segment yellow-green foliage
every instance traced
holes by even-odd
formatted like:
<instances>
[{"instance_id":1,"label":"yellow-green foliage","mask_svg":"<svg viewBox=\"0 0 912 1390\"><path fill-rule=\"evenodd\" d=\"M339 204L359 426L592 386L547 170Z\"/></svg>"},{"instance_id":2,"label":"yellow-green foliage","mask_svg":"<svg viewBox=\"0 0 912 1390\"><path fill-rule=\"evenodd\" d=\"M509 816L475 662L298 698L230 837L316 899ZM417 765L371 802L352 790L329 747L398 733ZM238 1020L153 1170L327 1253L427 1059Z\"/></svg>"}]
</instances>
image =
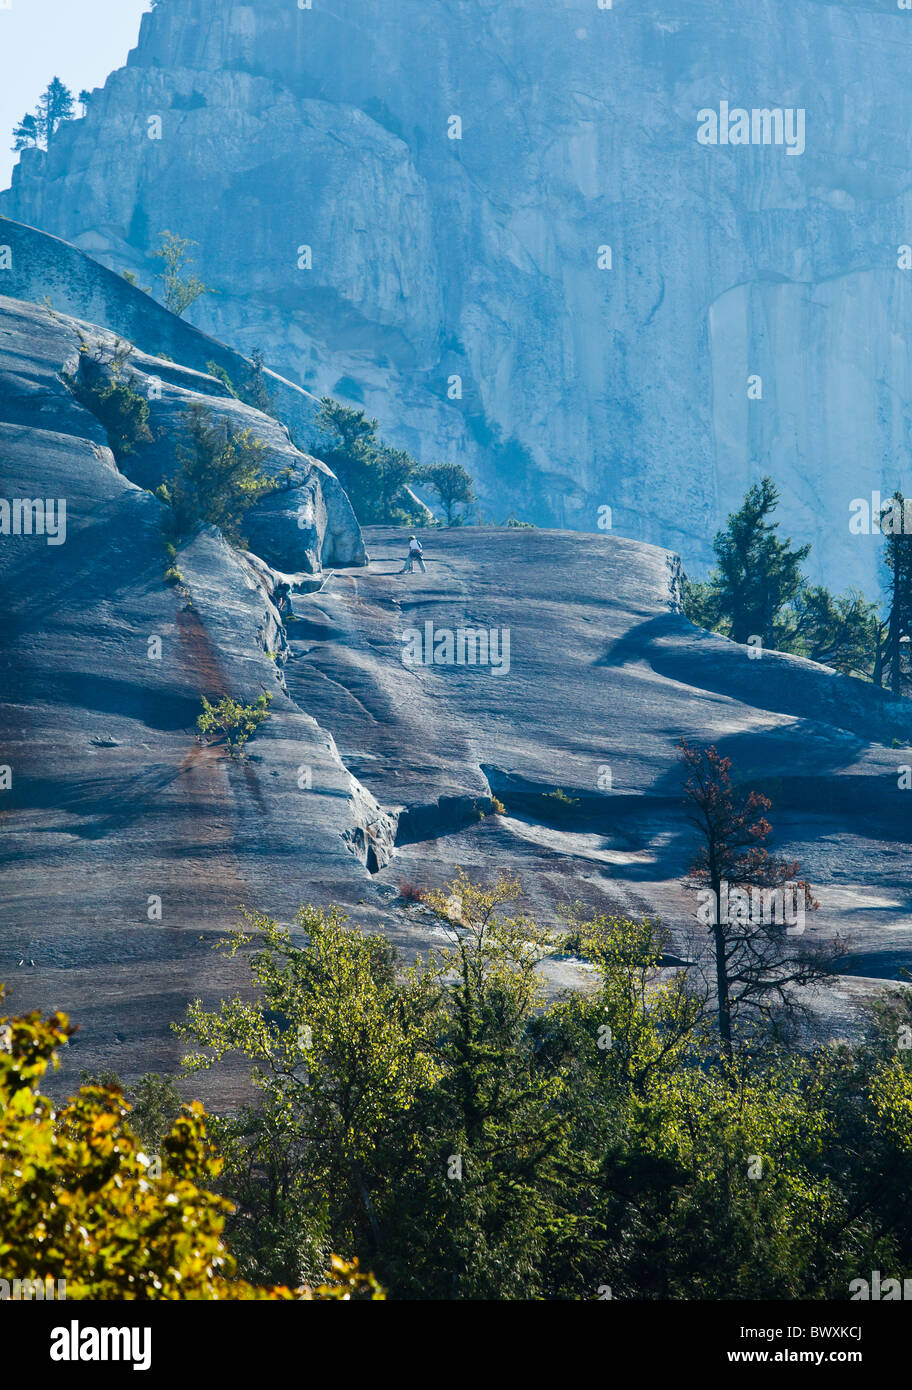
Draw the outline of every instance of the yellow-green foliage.
<instances>
[{"instance_id":1,"label":"yellow-green foliage","mask_svg":"<svg viewBox=\"0 0 912 1390\"><path fill-rule=\"evenodd\" d=\"M222 1167L206 1135L206 1116L199 1101L187 1106L161 1142L157 1167L129 1126L129 1107L116 1087L85 1086L60 1108L38 1090L40 1081L74 1031L63 1012L47 1019L33 1014L0 1021L0 1265L6 1279L67 1279L67 1297L114 1301L123 1298L282 1298L324 1298L383 1297L373 1277L334 1257L327 1282L311 1289L260 1288L233 1279L235 1264L221 1237L231 1203L208 1190Z\"/></svg>"},{"instance_id":2,"label":"yellow-green foliage","mask_svg":"<svg viewBox=\"0 0 912 1390\"><path fill-rule=\"evenodd\" d=\"M562 940L521 912L516 880L480 886L461 871L448 887L422 895L450 942L411 972L383 938L350 928L340 914L304 908L297 921L306 943L266 918L252 916L231 949L248 954L256 998L226 1000L214 1014L195 1004L185 1026L191 1071L240 1054L253 1066L259 1105L219 1121L218 1142L226 1154L224 1189L238 1204L227 1231L245 1276L262 1283L311 1282L331 1249L360 1255L396 1297L429 1299L593 1298L604 1284L620 1299L845 1298L852 1278L874 1269L904 1272L912 1256L908 1192L912 1174L912 991L885 1000L870 1040L851 1047L790 1046L782 1035L736 1031L732 1058L720 1058L711 990L696 966L666 964L666 944L658 924L568 909L569 926L591 967L588 988L548 1001L539 967Z\"/></svg>"},{"instance_id":3,"label":"yellow-green foliage","mask_svg":"<svg viewBox=\"0 0 912 1390\"><path fill-rule=\"evenodd\" d=\"M543 981L538 972L539 961L554 947L554 936L514 906L522 895L519 881L502 874L491 887L476 883L458 866L456 876L445 890L425 893L424 900L448 926L452 945L437 954L442 968L461 971L465 979L479 990L493 986L502 992L502 1006L505 1017L515 1013L516 1022L542 1002L544 995Z\"/></svg>"},{"instance_id":4,"label":"yellow-green foliage","mask_svg":"<svg viewBox=\"0 0 912 1390\"><path fill-rule=\"evenodd\" d=\"M152 255L163 261L163 269L157 276L162 282L165 307L180 317L201 296L218 292L204 284L198 276L186 274L188 265L192 263L188 254L188 248L196 243L186 238L182 238L167 230L160 232L161 249Z\"/></svg>"},{"instance_id":5,"label":"yellow-green foliage","mask_svg":"<svg viewBox=\"0 0 912 1390\"><path fill-rule=\"evenodd\" d=\"M564 792L562 788L557 788L554 792L544 793L542 796L543 810L546 816L557 819L569 816L579 804L579 799L570 796Z\"/></svg>"},{"instance_id":6,"label":"yellow-green foliage","mask_svg":"<svg viewBox=\"0 0 912 1390\"><path fill-rule=\"evenodd\" d=\"M202 734L224 735L231 750L240 750L262 722L269 717L268 707L272 699L271 693L264 693L252 704L246 706L226 696L221 698L216 704L212 704L206 697L202 698L203 710L196 723Z\"/></svg>"},{"instance_id":7,"label":"yellow-green foliage","mask_svg":"<svg viewBox=\"0 0 912 1390\"><path fill-rule=\"evenodd\" d=\"M380 1297L369 1276L329 1255L360 1256L395 1297L428 1299L592 1299L607 1285L618 1299L846 1298L851 1280L877 1269L903 1275L912 1260L912 1047L912 990L892 990L875 1006L864 1042L799 1048L780 1035L736 1032L732 1058L720 1058L712 996L698 967L670 965L658 924L567 909L569 925L591 966L586 989L548 1000L539 967L562 940L520 911L518 882L504 877L486 888L461 872L445 889L424 895L450 945L409 967L382 933L359 931L338 911L303 907L292 930L253 914L226 947L247 957L253 989L209 1012L197 1001L182 1028L188 1074L242 1057L252 1072L257 1104L218 1118L188 1106L157 1147L164 1172L154 1181L119 1090L93 1084L58 1113L35 1089L52 1053L70 1032L65 1018L14 1020L0 1035L0 1266L20 1278L63 1277L99 1296L210 1297Z\"/></svg>"},{"instance_id":8,"label":"yellow-green foliage","mask_svg":"<svg viewBox=\"0 0 912 1390\"><path fill-rule=\"evenodd\" d=\"M230 1228L246 1267L289 1280L310 1267L321 1241L344 1254L358 1252L374 1269L380 1259L402 1296L516 1296L533 1287L542 1227L532 1173L548 1188L558 1180L549 1163L567 1125L556 1107L563 1080L534 1072L533 1049L521 1040L529 1014L542 998L536 966L546 939L514 906L519 886L505 879L486 891L460 874L448 893L430 897L446 925L453 948L406 969L387 940L349 928L342 914L306 906L297 917L307 948L267 917L250 916L231 949L247 954L258 998L225 1000L215 1014L194 1004L181 1031L194 1044L184 1063L190 1072L239 1053L252 1061L261 1105L219 1129L227 1150L226 1181L247 1219ZM447 1177L449 1155L462 1164L459 1180ZM527 1231L522 1214L526 1200L534 1213Z\"/></svg>"},{"instance_id":9,"label":"yellow-green foliage","mask_svg":"<svg viewBox=\"0 0 912 1390\"><path fill-rule=\"evenodd\" d=\"M872 1076L869 1089L871 1106L884 1133L894 1145L906 1155L912 1154L912 1072L898 1055L879 1066Z\"/></svg>"},{"instance_id":10,"label":"yellow-green foliage","mask_svg":"<svg viewBox=\"0 0 912 1390\"><path fill-rule=\"evenodd\" d=\"M75 397L104 425L112 451L119 460L136 453L138 447L153 441L150 425L150 407L144 396L135 389L136 378L126 373L125 369L133 349L131 344L117 340L113 352L107 353L101 348L90 354L87 342L80 337L80 355L78 367L73 374L63 374Z\"/></svg>"},{"instance_id":11,"label":"yellow-green foliage","mask_svg":"<svg viewBox=\"0 0 912 1390\"><path fill-rule=\"evenodd\" d=\"M268 1009L237 998L223 1002L218 1013L205 1012L199 1000L190 1007L182 1035L194 1038L199 1048L183 1060L188 1072L208 1067L237 1051L257 1062L254 1079L261 1091L302 1091L313 1114L313 1134L356 1162L367 1157L395 1114L407 1110L421 1089L437 1077L424 1018L435 975L418 965L410 970L401 986L384 966L389 949L382 939L371 940L347 928L344 914L306 906L297 913L297 923L309 939L306 951L295 946L288 931L264 915L248 914L245 919L247 930L235 933L229 951L249 951L251 974ZM276 1023L277 1016L288 1022L284 1029Z\"/></svg>"},{"instance_id":12,"label":"yellow-green foliage","mask_svg":"<svg viewBox=\"0 0 912 1390\"><path fill-rule=\"evenodd\" d=\"M0 1265L6 1279L65 1279L68 1299L264 1299L382 1297L376 1283L353 1266L335 1260L326 1285L294 1291L284 1287L257 1287L232 1279L235 1264L221 1237L230 1202L205 1187L216 1179L222 1166L207 1138L205 1113L197 1102L186 1106L161 1144L160 1175L129 1126L128 1107L119 1089L87 1085L59 1109L37 1086L74 1030L59 1011L46 1021L37 1013L0 1021Z\"/></svg>"}]
</instances>

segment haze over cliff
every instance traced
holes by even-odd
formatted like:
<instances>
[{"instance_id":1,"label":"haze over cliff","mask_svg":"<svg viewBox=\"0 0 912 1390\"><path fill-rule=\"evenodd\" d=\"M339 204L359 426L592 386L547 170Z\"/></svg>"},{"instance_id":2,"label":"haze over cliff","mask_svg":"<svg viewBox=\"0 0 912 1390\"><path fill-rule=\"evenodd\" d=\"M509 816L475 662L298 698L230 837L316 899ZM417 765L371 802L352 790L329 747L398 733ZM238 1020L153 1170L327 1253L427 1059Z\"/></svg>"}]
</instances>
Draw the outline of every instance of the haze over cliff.
<instances>
[{"instance_id":1,"label":"haze over cliff","mask_svg":"<svg viewBox=\"0 0 912 1390\"><path fill-rule=\"evenodd\" d=\"M261 346L271 366L311 390L365 405L387 437L419 455L459 459L477 475L486 513L499 521L513 508L535 522L595 531L601 507L610 506L616 532L681 549L690 567L708 558L712 534L752 480L768 471L783 488L782 529L815 545L810 570L834 583L875 587L877 538L848 534L850 500L908 484L910 273L899 248L911 241L912 15L891 3L691 0L539 3L492 0L348 1L345 7L301 9L289 0L163 0L144 18L138 48L93 98L86 118L64 126L50 154L25 152L0 212L67 238L116 269L132 269L149 285L159 232L167 227L198 242L196 270L220 292L193 306L193 322L246 352ZM803 113L803 146L698 142L698 114L725 104Z\"/></svg>"}]
</instances>

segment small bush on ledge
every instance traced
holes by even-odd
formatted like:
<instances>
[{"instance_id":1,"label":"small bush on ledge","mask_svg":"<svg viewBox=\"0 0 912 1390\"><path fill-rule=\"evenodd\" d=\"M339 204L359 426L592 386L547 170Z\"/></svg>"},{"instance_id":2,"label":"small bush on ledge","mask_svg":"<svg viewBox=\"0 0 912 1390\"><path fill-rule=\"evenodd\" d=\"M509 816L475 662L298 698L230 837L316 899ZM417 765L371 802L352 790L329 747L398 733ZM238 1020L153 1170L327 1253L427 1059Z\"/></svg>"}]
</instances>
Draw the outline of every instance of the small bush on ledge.
<instances>
[{"instance_id":1,"label":"small bush on ledge","mask_svg":"<svg viewBox=\"0 0 912 1390\"><path fill-rule=\"evenodd\" d=\"M554 792L542 793L542 801L544 810L553 819L561 819L569 816L579 805L579 798L574 798L565 793L562 788L557 788Z\"/></svg>"},{"instance_id":2,"label":"small bush on ledge","mask_svg":"<svg viewBox=\"0 0 912 1390\"><path fill-rule=\"evenodd\" d=\"M72 374L64 374L64 379L75 397L104 426L110 447L118 461L135 453L139 447L154 441L149 423L150 409L147 399L135 389L137 378L125 374L126 364L132 352L132 345L118 341L112 353L107 356L101 347L90 353L87 342L83 338L80 342L80 356L78 369Z\"/></svg>"},{"instance_id":3,"label":"small bush on ledge","mask_svg":"<svg viewBox=\"0 0 912 1390\"><path fill-rule=\"evenodd\" d=\"M233 756L241 753L245 744L263 721L269 717L269 705L272 699L271 693L264 693L252 704L246 706L225 695L214 705L206 697L202 698L203 710L197 720L197 725L202 735L212 735L225 738L230 752Z\"/></svg>"}]
</instances>

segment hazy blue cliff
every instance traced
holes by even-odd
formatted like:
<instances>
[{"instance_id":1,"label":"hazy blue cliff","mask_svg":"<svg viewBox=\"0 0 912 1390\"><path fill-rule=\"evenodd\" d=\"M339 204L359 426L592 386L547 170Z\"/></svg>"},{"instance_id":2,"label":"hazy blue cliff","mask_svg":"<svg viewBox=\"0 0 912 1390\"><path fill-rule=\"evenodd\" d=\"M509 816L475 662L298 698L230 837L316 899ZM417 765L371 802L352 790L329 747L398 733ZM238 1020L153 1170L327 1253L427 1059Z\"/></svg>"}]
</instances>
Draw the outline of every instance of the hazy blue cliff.
<instances>
[{"instance_id":1,"label":"hazy blue cliff","mask_svg":"<svg viewBox=\"0 0 912 1390\"><path fill-rule=\"evenodd\" d=\"M912 275L899 248L912 243L912 14L891 3L800 3L789 0L619 0L604 10L595 1L403 0L393 7L365 0L301 10L292 0L163 0L144 20L137 50L94 96L87 117L64 128L50 155L26 152L0 212L68 239L116 269L132 268L149 285L158 233L165 227L198 241L197 269L220 293L194 306L192 321L246 351L261 345L271 366L313 391L364 403L389 437L422 457L458 457L477 474L487 514L499 521L514 507L534 521L594 531L600 505L612 507L614 530L706 559L713 531L753 478L769 471L784 490L783 529L815 543L814 560L834 585L860 581L873 592L878 539L848 534L850 500L911 482L907 461L912 391L907 343ZM729 143L700 143L698 113L728 107L802 113L802 146L772 143L740 143L736 117Z\"/></svg>"}]
</instances>

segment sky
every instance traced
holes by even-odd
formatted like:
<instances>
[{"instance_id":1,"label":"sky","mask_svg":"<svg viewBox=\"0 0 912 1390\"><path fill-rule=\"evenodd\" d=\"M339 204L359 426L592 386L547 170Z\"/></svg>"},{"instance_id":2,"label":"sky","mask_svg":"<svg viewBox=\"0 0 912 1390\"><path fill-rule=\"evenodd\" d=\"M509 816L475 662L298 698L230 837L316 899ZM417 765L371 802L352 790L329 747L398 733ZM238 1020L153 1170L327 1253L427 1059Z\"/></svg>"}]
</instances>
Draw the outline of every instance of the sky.
<instances>
[{"instance_id":1,"label":"sky","mask_svg":"<svg viewBox=\"0 0 912 1390\"><path fill-rule=\"evenodd\" d=\"M101 87L110 72L123 65L129 50L135 46L142 14L150 8L149 0L0 0L0 188L7 188L16 157L11 150L13 129L25 113L34 109L39 96L53 76L59 76L76 96L82 88Z\"/></svg>"}]
</instances>

